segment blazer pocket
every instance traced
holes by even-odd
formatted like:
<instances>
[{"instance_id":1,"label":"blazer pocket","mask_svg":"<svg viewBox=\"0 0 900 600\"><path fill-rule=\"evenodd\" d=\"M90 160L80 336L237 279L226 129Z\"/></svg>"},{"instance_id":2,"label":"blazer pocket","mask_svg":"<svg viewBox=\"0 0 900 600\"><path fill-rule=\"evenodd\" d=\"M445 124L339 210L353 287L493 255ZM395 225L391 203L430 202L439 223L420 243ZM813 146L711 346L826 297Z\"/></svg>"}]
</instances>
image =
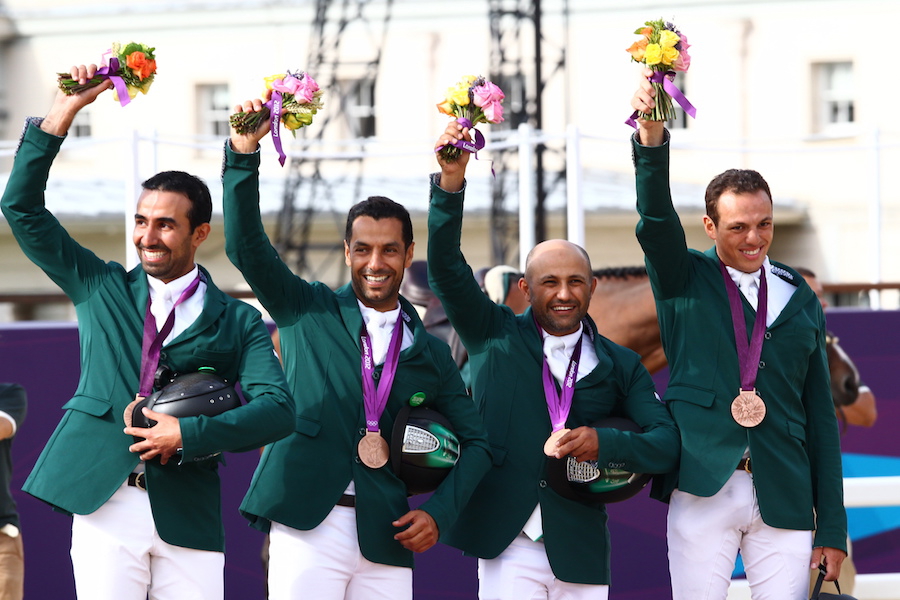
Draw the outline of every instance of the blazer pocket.
<instances>
[{"instance_id":1,"label":"blazer pocket","mask_svg":"<svg viewBox=\"0 0 900 600\"><path fill-rule=\"evenodd\" d=\"M321 429L321 425L320 421L312 419L299 415L296 417L295 432L303 434L310 437L316 437Z\"/></svg>"},{"instance_id":2,"label":"blazer pocket","mask_svg":"<svg viewBox=\"0 0 900 600\"><path fill-rule=\"evenodd\" d=\"M80 395L72 398L63 406L63 410L75 410L97 417L101 417L111 410L112 406L108 400L84 395Z\"/></svg>"},{"instance_id":3,"label":"blazer pocket","mask_svg":"<svg viewBox=\"0 0 900 600\"><path fill-rule=\"evenodd\" d=\"M787 420L787 430L790 435L800 441L805 448L806 445L806 431L804 426L800 423L792 420Z\"/></svg>"},{"instance_id":4,"label":"blazer pocket","mask_svg":"<svg viewBox=\"0 0 900 600\"><path fill-rule=\"evenodd\" d=\"M702 407L708 407L712 406L716 393L712 390L684 385L675 384L668 386L665 395L666 401L684 401Z\"/></svg>"},{"instance_id":5,"label":"blazer pocket","mask_svg":"<svg viewBox=\"0 0 900 600\"><path fill-rule=\"evenodd\" d=\"M192 351L192 355L200 361L208 361L214 364L218 364L225 363L229 364L233 361L236 354L236 350L213 350L205 348L196 348Z\"/></svg>"}]
</instances>

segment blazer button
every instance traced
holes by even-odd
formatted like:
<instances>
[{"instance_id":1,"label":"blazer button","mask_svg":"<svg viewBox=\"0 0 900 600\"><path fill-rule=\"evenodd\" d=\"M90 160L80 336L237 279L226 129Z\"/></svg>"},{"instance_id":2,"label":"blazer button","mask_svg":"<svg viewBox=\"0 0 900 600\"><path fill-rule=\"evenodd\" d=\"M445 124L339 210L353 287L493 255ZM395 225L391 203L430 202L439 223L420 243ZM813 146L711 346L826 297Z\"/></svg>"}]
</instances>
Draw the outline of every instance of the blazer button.
<instances>
[{"instance_id":1,"label":"blazer button","mask_svg":"<svg viewBox=\"0 0 900 600\"><path fill-rule=\"evenodd\" d=\"M160 360L164 360L167 359L167 355L165 352L161 352L160 355Z\"/></svg>"},{"instance_id":2,"label":"blazer button","mask_svg":"<svg viewBox=\"0 0 900 600\"><path fill-rule=\"evenodd\" d=\"M358 464L362 463L361 462L361 458L360 460L359 456L355 456L354 459L354 461Z\"/></svg>"},{"instance_id":3,"label":"blazer button","mask_svg":"<svg viewBox=\"0 0 900 600\"><path fill-rule=\"evenodd\" d=\"M547 486L547 484L546 480L540 480L539 485L539 487L544 488L548 487Z\"/></svg>"},{"instance_id":4,"label":"blazer button","mask_svg":"<svg viewBox=\"0 0 900 600\"><path fill-rule=\"evenodd\" d=\"M372 375L373 379L377 381L378 380L380 379L380 371L374 371Z\"/></svg>"},{"instance_id":5,"label":"blazer button","mask_svg":"<svg viewBox=\"0 0 900 600\"><path fill-rule=\"evenodd\" d=\"M366 433L366 428L360 428L359 430L359 434L360 436L364 436Z\"/></svg>"},{"instance_id":6,"label":"blazer button","mask_svg":"<svg viewBox=\"0 0 900 600\"><path fill-rule=\"evenodd\" d=\"M765 339L771 339L772 337L772 333L768 331L764 334Z\"/></svg>"},{"instance_id":7,"label":"blazer button","mask_svg":"<svg viewBox=\"0 0 900 600\"><path fill-rule=\"evenodd\" d=\"M759 368L762 369L766 367L766 363L764 361L760 361L759 364Z\"/></svg>"}]
</instances>

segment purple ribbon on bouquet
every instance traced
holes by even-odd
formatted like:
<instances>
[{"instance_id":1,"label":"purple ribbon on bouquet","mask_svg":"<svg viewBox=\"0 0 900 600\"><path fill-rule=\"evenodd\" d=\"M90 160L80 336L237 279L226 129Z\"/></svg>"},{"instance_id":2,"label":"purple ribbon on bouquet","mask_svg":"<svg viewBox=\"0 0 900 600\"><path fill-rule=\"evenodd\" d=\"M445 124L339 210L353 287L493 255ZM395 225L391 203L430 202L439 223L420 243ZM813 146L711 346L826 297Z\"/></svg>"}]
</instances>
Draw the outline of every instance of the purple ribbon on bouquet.
<instances>
[{"instance_id":1,"label":"purple ribbon on bouquet","mask_svg":"<svg viewBox=\"0 0 900 600\"><path fill-rule=\"evenodd\" d=\"M691 117L696 118L696 109L673 82L666 76L669 74L675 75L675 71L654 71L653 75L647 79L653 83L662 83L664 91L670 95L682 108ZM637 110L624 122L637 130L637 126L636 120L640 114Z\"/></svg>"},{"instance_id":2,"label":"purple ribbon on bouquet","mask_svg":"<svg viewBox=\"0 0 900 600\"><path fill-rule=\"evenodd\" d=\"M479 160L477 152L485 147L485 140L481 132L473 128L473 123L467 118L461 117L456 120L463 128L469 128L473 134L473 141L457 140L449 145L474 154L476 160ZM495 177L493 162L491 159L491 173ZM436 149L437 153L446 146L442 146Z\"/></svg>"},{"instance_id":3,"label":"purple ribbon on bouquet","mask_svg":"<svg viewBox=\"0 0 900 600\"><path fill-rule=\"evenodd\" d=\"M281 119L283 100L282 93L273 89L270 100L263 105L270 109L271 117L270 130L274 146L279 157L279 162L283 168L286 160L286 156L283 150L280 134L281 124Z\"/></svg>"},{"instance_id":4,"label":"purple ribbon on bouquet","mask_svg":"<svg viewBox=\"0 0 900 600\"><path fill-rule=\"evenodd\" d=\"M474 141L458 140L449 145L456 147L467 152L474 153L477 161L477 151L483 149L485 142L483 135L478 130L473 128L473 124L469 119L463 118L458 118L457 121L463 128L468 128L474 133L473 140Z\"/></svg>"},{"instance_id":5,"label":"purple ribbon on bouquet","mask_svg":"<svg viewBox=\"0 0 900 600\"><path fill-rule=\"evenodd\" d=\"M117 93L120 105L125 107L131 100L127 85L121 76L114 74L119 70L120 66L118 58L111 56L112 52L109 50L102 56L103 66L96 71L95 76L99 76L104 79L110 79L113 83Z\"/></svg>"}]
</instances>

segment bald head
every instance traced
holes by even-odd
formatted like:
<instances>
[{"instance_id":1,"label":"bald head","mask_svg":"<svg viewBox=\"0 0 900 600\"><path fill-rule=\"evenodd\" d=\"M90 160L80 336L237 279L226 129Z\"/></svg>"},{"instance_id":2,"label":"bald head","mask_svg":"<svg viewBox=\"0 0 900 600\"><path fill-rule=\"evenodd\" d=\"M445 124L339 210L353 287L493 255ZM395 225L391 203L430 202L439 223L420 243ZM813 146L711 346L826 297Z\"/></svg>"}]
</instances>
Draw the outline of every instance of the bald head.
<instances>
[{"instance_id":1,"label":"bald head","mask_svg":"<svg viewBox=\"0 0 900 600\"><path fill-rule=\"evenodd\" d=\"M556 259L565 258L569 260L576 261L581 260L588 275L592 273L589 255L582 247L563 239L552 239L537 244L528 254L526 258L525 271L525 276L528 277L530 271L534 271L534 262L538 260L538 265L549 257Z\"/></svg>"},{"instance_id":2,"label":"bald head","mask_svg":"<svg viewBox=\"0 0 900 600\"><path fill-rule=\"evenodd\" d=\"M543 242L535 246L526 258L525 274L519 285L528 298L535 318L544 330L553 335L564 335L576 331L587 312L596 281L593 277L589 257L583 248L565 240L556 239Z\"/></svg>"}]
</instances>

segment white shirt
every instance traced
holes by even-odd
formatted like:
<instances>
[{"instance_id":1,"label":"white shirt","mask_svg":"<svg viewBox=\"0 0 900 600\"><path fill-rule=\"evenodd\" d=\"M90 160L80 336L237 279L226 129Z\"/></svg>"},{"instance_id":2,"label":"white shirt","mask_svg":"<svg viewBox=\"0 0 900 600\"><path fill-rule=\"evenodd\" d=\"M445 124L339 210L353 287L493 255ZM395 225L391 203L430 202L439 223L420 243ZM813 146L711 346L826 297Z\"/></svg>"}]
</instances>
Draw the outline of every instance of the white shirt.
<instances>
[{"instance_id":1,"label":"white shirt","mask_svg":"<svg viewBox=\"0 0 900 600\"><path fill-rule=\"evenodd\" d=\"M562 385L568 365L578 340L583 339L576 380L580 380L591 372L600 363L590 336L584 330L584 326L580 323L578 331L562 336L553 336L542 330L544 342L544 355L547 359L550 370L556 380ZM555 342L562 342L564 348L561 353L551 353Z\"/></svg>"},{"instance_id":2,"label":"white shirt","mask_svg":"<svg viewBox=\"0 0 900 600\"><path fill-rule=\"evenodd\" d=\"M157 332L163 327L174 304L184 291L198 275L199 271L197 265L188 273L167 283L148 275L149 290L151 305L151 312L156 319ZM202 312L207 285L201 280L197 289L193 295L175 308L175 320L173 328L162 344L167 345L188 328L199 316Z\"/></svg>"},{"instance_id":3,"label":"white shirt","mask_svg":"<svg viewBox=\"0 0 900 600\"><path fill-rule=\"evenodd\" d=\"M394 327L402 317L400 317L400 306L390 311L382 312L364 305L357 300L365 325L369 335L373 353L374 365L382 364L385 360L390 341L394 331ZM404 327L402 332L401 351L411 346L414 340L414 336L410 327Z\"/></svg>"},{"instance_id":4,"label":"white shirt","mask_svg":"<svg viewBox=\"0 0 900 600\"><path fill-rule=\"evenodd\" d=\"M787 304L797 288L772 272L773 268L768 258L766 256L763 263L767 286L767 306L766 325L769 326L775 321ZM760 273L758 270L748 274L726 265L726 270L737 286L741 288L741 276L752 276L758 291ZM757 300L755 296L749 296L742 290L744 295L756 310Z\"/></svg>"}]
</instances>

